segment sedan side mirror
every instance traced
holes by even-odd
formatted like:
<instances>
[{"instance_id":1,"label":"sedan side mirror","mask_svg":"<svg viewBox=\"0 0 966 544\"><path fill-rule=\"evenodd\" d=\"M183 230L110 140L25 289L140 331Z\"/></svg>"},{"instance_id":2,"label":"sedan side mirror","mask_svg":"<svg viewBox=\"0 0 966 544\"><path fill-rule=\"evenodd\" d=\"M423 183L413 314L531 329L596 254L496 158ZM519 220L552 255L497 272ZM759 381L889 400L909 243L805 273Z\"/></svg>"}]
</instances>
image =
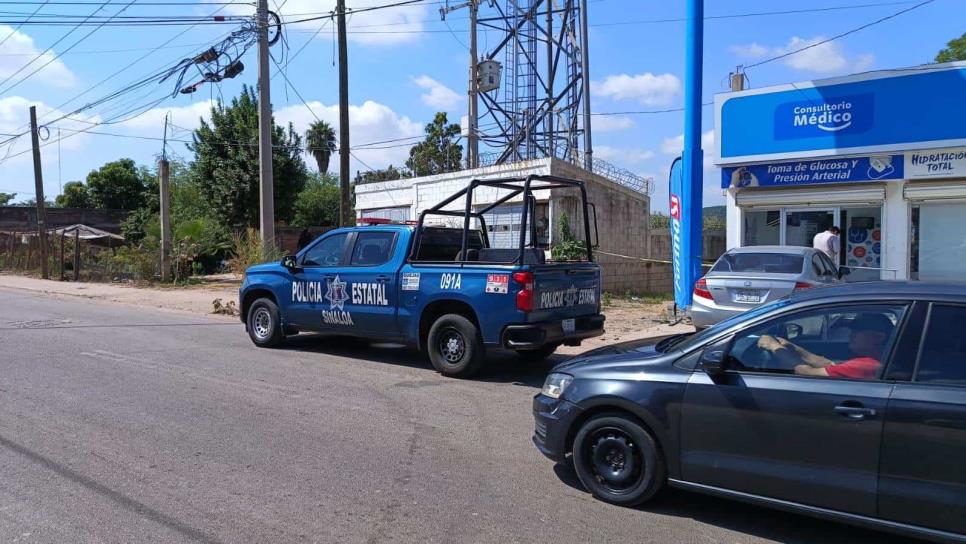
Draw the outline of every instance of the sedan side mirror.
<instances>
[{"instance_id":1,"label":"sedan side mirror","mask_svg":"<svg viewBox=\"0 0 966 544\"><path fill-rule=\"evenodd\" d=\"M281 265L292 273L298 272L302 270L302 267L298 266L295 256L289 255L285 255L281 261Z\"/></svg>"},{"instance_id":2,"label":"sedan side mirror","mask_svg":"<svg viewBox=\"0 0 966 544\"><path fill-rule=\"evenodd\" d=\"M705 347L700 356L699 363L707 374L711 376L715 376L723 374L727 369L726 361L727 349L730 342L730 337Z\"/></svg>"},{"instance_id":3,"label":"sedan side mirror","mask_svg":"<svg viewBox=\"0 0 966 544\"><path fill-rule=\"evenodd\" d=\"M851 274L851 268L847 266L840 266L838 269L838 278L840 279L847 275Z\"/></svg>"}]
</instances>

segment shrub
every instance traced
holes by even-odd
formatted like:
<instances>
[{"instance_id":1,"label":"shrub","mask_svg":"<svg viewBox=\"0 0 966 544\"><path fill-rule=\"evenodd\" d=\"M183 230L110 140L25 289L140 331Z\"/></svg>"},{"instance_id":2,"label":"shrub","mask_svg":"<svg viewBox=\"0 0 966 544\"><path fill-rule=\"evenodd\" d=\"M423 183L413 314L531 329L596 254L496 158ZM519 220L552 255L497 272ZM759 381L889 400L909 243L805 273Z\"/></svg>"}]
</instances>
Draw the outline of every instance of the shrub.
<instances>
[{"instance_id":1,"label":"shrub","mask_svg":"<svg viewBox=\"0 0 966 544\"><path fill-rule=\"evenodd\" d=\"M232 272L239 274L244 274L248 267L261 263L280 260L283 255L282 251L274 247L266 254L262 251L260 235L258 229L249 228L244 231L232 234L231 251L232 257L229 261L229 267Z\"/></svg>"},{"instance_id":2,"label":"shrub","mask_svg":"<svg viewBox=\"0 0 966 544\"><path fill-rule=\"evenodd\" d=\"M554 244L551 250L551 256L554 261L577 261L586 259L586 243L576 239L571 229L569 217L566 213L562 213L560 217L559 223L562 241Z\"/></svg>"}]
</instances>

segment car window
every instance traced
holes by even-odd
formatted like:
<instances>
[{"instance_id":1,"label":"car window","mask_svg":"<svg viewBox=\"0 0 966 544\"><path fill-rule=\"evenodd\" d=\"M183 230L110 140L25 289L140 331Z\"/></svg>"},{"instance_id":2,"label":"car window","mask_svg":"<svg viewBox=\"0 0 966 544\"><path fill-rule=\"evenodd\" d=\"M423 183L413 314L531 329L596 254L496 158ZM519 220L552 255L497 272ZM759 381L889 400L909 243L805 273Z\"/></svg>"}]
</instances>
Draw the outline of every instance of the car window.
<instances>
[{"instance_id":1,"label":"car window","mask_svg":"<svg viewBox=\"0 0 966 544\"><path fill-rule=\"evenodd\" d=\"M789 298L783 298L774 302L766 304L739 314L734 315L708 328L690 335L683 335L678 339L667 346L666 350L672 350L688 351L705 343L707 340L716 336L722 332L745 321L752 320L762 315L792 303Z\"/></svg>"},{"instance_id":2,"label":"car window","mask_svg":"<svg viewBox=\"0 0 966 544\"><path fill-rule=\"evenodd\" d=\"M870 380L878 377L883 363L895 339L898 324L905 311L905 305L847 305L795 312L772 320L737 334L729 351L727 362L731 370L799 375L817 377Z\"/></svg>"},{"instance_id":3,"label":"car window","mask_svg":"<svg viewBox=\"0 0 966 544\"><path fill-rule=\"evenodd\" d=\"M323 239L308 249L302 258L302 266L308 266L329 267L342 265L342 257L344 245L347 237L347 233L340 233Z\"/></svg>"},{"instance_id":4,"label":"car window","mask_svg":"<svg viewBox=\"0 0 966 544\"><path fill-rule=\"evenodd\" d=\"M370 231L358 233L350 260L350 265L363 266L373 266L385 263L389 260L392 247L395 237L395 233L390 231Z\"/></svg>"},{"instance_id":5,"label":"car window","mask_svg":"<svg viewBox=\"0 0 966 544\"><path fill-rule=\"evenodd\" d=\"M966 336L963 331L966 331L966 307L947 305L932 304L917 371L915 381L922 382L966 385Z\"/></svg>"},{"instance_id":6,"label":"car window","mask_svg":"<svg viewBox=\"0 0 966 544\"><path fill-rule=\"evenodd\" d=\"M799 274L803 272L804 256L800 254L776 253L748 253L742 252L740 253L726 253L716 262L711 271L716 272L754 272L777 273Z\"/></svg>"}]
</instances>

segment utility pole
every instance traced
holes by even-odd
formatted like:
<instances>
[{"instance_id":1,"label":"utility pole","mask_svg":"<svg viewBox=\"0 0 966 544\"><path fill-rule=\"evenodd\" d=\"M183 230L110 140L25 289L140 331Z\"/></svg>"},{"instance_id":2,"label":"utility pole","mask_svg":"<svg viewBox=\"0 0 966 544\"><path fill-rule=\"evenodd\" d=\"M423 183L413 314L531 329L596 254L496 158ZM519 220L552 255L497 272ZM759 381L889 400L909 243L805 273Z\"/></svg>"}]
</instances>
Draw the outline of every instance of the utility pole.
<instances>
[{"instance_id":1,"label":"utility pole","mask_svg":"<svg viewBox=\"0 0 966 544\"><path fill-rule=\"evenodd\" d=\"M41 270L43 279L49 279L48 249L47 242L45 200L43 182L36 110L36 106L30 106L29 111L30 116L35 186L35 192L37 211L37 227L40 245Z\"/></svg>"},{"instance_id":2,"label":"utility pole","mask_svg":"<svg viewBox=\"0 0 966 544\"><path fill-rule=\"evenodd\" d=\"M468 119L468 136L467 167L472 169L479 167L478 120L478 89L479 81L477 43L477 28L478 0L469 0L470 21L469 25L470 39L470 65Z\"/></svg>"},{"instance_id":3,"label":"utility pole","mask_svg":"<svg viewBox=\"0 0 966 544\"><path fill-rule=\"evenodd\" d=\"M588 26L587 0L580 0L580 7L581 43L581 64L583 95L584 161L584 169L591 172L593 171L593 150L592 145L591 122L589 55L588 47L589 43Z\"/></svg>"},{"instance_id":4,"label":"utility pole","mask_svg":"<svg viewBox=\"0 0 966 544\"><path fill-rule=\"evenodd\" d=\"M441 18L444 22L447 14L465 7L469 7L469 27L470 41L469 50L470 62L469 66L468 101L467 154L466 158L467 168L472 169L479 166L479 148L478 111L479 77L477 43L477 24L479 4L479 0L467 0L466 2L453 6L445 5L439 9Z\"/></svg>"},{"instance_id":5,"label":"utility pole","mask_svg":"<svg viewBox=\"0 0 966 544\"><path fill-rule=\"evenodd\" d=\"M168 282L171 268L170 257L172 247L170 215L169 172L169 163L166 157L166 142L168 122L168 117L166 114L165 121L162 156L159 166L160 210L161 242L161 281Z\"/></svg>"},{"instance_id":6,"label":"utility pole","mask_svg":"<svg viewBox=\"0 0 966 544\"><path fill-rule=\"evenodd\" d=\"M350 148L349 113L348 84L347 48L345 10L345 0L337 0L336 4L338 35L339 77L339 97L340 131L339 143L340 159L340 226L345 226L349 224L351 211L349 178L350 174L349 156Z\"/></svg>"},{"instance_id":7,"label":"utility pole","mask_svg":"<svg viewBox=\"0 0 966 544\"><path fill-rule=\"evenodd\" d=\"M257 6L259 71L258 75L259 113L260 213L260 235L263 258L270 255L275 247L274 210L274 189L272 155L272 121L270 91L268 27L268 7L267 0L258 0Z\"/></svg>"}]
</instances>

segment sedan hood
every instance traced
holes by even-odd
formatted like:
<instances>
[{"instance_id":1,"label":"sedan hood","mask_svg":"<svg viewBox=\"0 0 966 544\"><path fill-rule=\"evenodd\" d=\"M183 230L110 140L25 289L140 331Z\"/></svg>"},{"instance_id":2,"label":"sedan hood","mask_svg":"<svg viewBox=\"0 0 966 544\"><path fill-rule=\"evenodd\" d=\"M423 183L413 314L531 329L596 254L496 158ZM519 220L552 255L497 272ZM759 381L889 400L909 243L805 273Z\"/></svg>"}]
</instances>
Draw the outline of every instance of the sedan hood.
<instances>
[{"instance_id":1,"label":"sedan hood","mask_svg":"<svg viewBox=\"0 0 966 544\"><path fill-rule=\"evenodd\" d=\"M666 335L657 337L629 341L601 347L576 356L555 366L553 371L571 373L578 370L600 369L612 367L620 367L630 361L638 364L649 359L659 359L665 354L654 347L662 341L677 335Z\"/></svg>"}]
</instances>

